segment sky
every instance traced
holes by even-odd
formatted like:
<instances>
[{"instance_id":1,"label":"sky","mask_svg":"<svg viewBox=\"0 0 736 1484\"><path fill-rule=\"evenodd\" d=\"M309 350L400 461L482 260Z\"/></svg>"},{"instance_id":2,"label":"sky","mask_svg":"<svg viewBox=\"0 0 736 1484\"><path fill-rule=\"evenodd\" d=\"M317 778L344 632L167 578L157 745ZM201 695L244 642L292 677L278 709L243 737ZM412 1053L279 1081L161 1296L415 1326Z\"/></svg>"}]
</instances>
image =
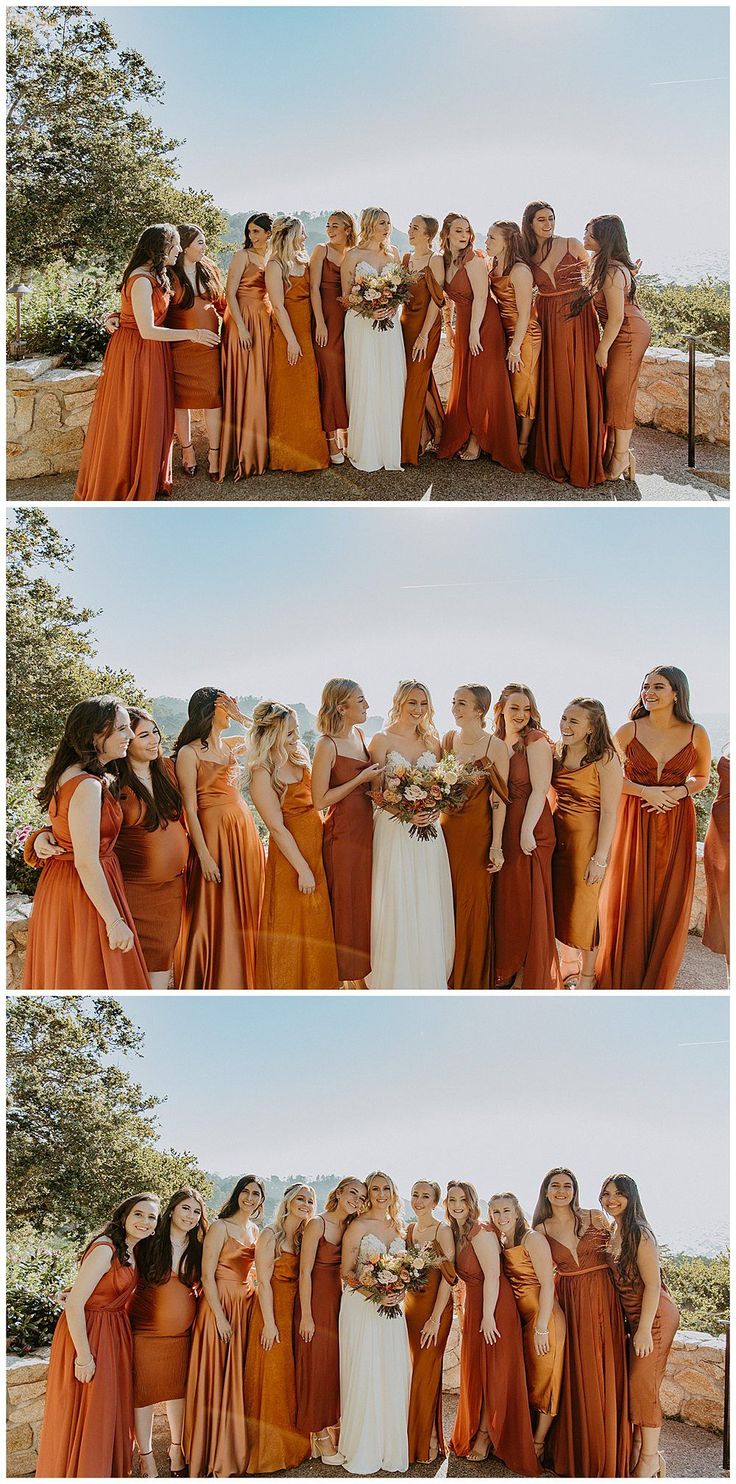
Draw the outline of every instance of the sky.
<instances>
[{"instance_id":1,"label":"sky","mask_svg":"<svg viewBox=\"0 0 736 1484\"><path fill-rule=\"evenodd\" d=\"M193 1151L210 1172L234 1176L250 1169L264 1175L358 1174L380 1166L391 1174L406 1199L415 1179L470 1179L485 1200L497 1190L514 1190L530 1214L544 1173L559 1163L574 1169L584 1205L595 1205L602 1181L613 1172L631 1173L638 1182L648 1216L660 1240L675 1249L713 1252L724 1245L728 1224L728 1004L723 996L381 996L366 1003L365 996L214 996L123 996L123 1007L145 1034L144 1056L127 1064L145 1091L168 1099L160 1113L160 1145Z\"/></svg>"},{"instance_id":2,"label":"sky","mask_svg":"<svg viewBox=\"0 0 736 1484\"><path fill-rule=\"evenodd\" d=\"M94 623L99 663L130 670L148 694L187 697L200 685L218 685L231 693L303 703L315 714L325 680L346 674L362 686L372 715L386 716L398 681L417 676L431 689L441 731L452 725L450 706L454 687L480 681L496 694L512 680L532 686L546 726L554 733L562 708L577 694L601 698L614 728L625 721L647 667L674 662L689 674L695 717L728 713L728 511L716 508L434 506L430 503L409 506L163 507L55 507L50 520L75 546L72 573L57 568L54 578L78 605L102 611Z\"/></svg>"},{"instance_id":3,"label":"sky","mask_svg":"<svg viewBox=\"0 0 736 1484\"><path fill-rule=\"evenodd\" d=\"M153 118L168 135L185 141L178 153L182 184L209 191L226 210L318 210L381 204L403 229L416 211L442 218L449 209L468 214L482 233L495 218L519 219L525 203L538 197L554 204L561 235L581 235L589 217L611 211L623 216L634 255L644 258L644 269L686 278L710 265L728 271L728 8L703 6L371 7L100 7L120 44L137 47L165 84L164 105L153 105Z\"/></svg>"}]
</instances>

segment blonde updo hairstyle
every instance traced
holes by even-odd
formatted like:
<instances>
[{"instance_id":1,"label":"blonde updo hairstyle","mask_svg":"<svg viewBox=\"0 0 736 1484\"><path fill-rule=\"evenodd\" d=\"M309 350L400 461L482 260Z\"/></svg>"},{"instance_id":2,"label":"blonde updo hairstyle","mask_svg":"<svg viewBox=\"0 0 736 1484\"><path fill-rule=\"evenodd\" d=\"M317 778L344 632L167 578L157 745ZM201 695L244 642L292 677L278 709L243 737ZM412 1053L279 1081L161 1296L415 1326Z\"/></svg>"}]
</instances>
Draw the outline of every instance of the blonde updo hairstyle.
<instances>
[{"instance_id":1,"label":"blonde updo hairstyle","mask_svg":"<svg viewBox=\"0 0 736 1484\"><path fill-rule=\"evenodd\" d=\"M356 245L358 238L358 228L354 216L349 212L340 209L329 212L328 220L335 219L341 222L346 227L346 244L348 249Z\"/></svg>"},{"instance_id":2,"label":"blonde updo hairstyle","mask_svg":"<svg viewBox=\"0 0 736 1484\"><path fill-rule=\"evenodd\" d=\"M307 263L307 256L303 249L297 249L297 240L300 234L305 231L304 225L300 218L291 216L274 218L271 236L270 250L270 261L278 262L286 289L291 285L290 273L298 263Z\"/></svg>"},{"instance_id":3,"label":"blonde updo hairstyle","mask_svg":"<svg viewBox=\"0 0 736 1484\"><path fill-rule=\"evenodd\" d=\"M427 714L424 720L419 725L419 736L423 742L439 741L439 736L435 723L435 714L430 692L426 685L416 679L408 679L400 682L393 697L387 721L387 729L399 721L401 710L412 690L418 688L424 692L427 702Z\"/></svg>"},{"instance_id":4,"label":"blonde updo hairstyle","mask_svg":"<svg viewBox=\"0 0 736 1484\"><path fill-rule=\"evenodd\" d=\"M300 739L295 746L288 743L287 734L290 722L296 715L292 708L273 700L268 700L259 703L253 710L252 726L248 738L246 761L249 779L256 768L264 768L269 774L276 792L281 799L285 793L287 786L277 778L278 769L291 762L296 767L309 766L309 756L306 748Z\"/></svg>"},{"instance_id":5,"label":"blonde updo hairstyle","mask_svg":"<svg viewBox=\"0 0 736 1484\"><path fill-rule=\"evenodd\" d=\"M426 1185L432 1191L434 1204L435 1207L441 1200L441 1188L437 1181L420 1178L413 1182L412 1188L412 1192L417 1185Z\"/></svg>"},{"instance_id":6,"label":"blonde updo hairstyle","mask_svg":"<svg viewBox=\"0 0 736 1484\"><path fill-rule=\"evenodd\" d=\"M357 246L368 247L379 218L383 215L390 215L383 207L368 207L361 212L359 236ZM381 249L387 252L390 241L391 227L380 244Z\"/></svg>"},{"instance_id":7,"label":"blonde updo hairstyle","mask_svg":"<svg viewBox=\"0 0 736 1484\"><path fill-rule=\"evenodd\" d=\"M298 1182L287 1187L284 1192L271 1225L275 1240L275 1257L279 1256L283 1249L286 1238L285 1223L290 1211L290 1205L297 1194L303 1190L311 1192L316 1210L316 1193L313 1187L301 1182ZM296 1253L300 1252L303 1225L297 1229L293 1239L294 1247Z\"/></svg>"},{"instance_id":8,"label":"blonde updo hairstyle","mask_svg":"<svg viewBox=\"0 0 736 1484\"><path fill-rule=\"evenodd\" d=\"M323 689L320 707L317 718L317 728L320 733L327 736L334 736L342 729L343 719L340 707L345 704L353 693L361 691L359 685L352 680L345 678L332 678L326 682Z\"/></svg>"},{"instance_id":9,"label":"blonde updo hairstyle","mask_svg":"<svg viewBox=\"0 0 736 1484\"><path fill-rule=\"evenodd\" d=\"M385 1171L375 1170L367 1175L364 1182L367 1193L367 1205L365 1215L370 1211L370 1186L375 1179L380 1178L388 1182L391 1190L391 1196L388 1207L388 1214L392 1223L402 1237L405 1232L405 1226L402 1215L402 1202L395 1184Z\"/></svg>"}]
</instances>

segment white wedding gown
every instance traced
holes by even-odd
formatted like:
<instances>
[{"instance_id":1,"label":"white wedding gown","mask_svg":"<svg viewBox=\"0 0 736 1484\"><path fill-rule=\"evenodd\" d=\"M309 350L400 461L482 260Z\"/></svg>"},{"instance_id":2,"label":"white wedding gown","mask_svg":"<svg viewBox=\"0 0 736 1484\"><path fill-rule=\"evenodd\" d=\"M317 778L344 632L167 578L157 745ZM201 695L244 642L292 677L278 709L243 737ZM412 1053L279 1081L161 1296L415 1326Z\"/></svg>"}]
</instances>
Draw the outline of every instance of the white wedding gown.
<instances>
[{"instance_id":1,"label":"white wedding gown","mask_svg":"<svg viewBox=\"0 0 736 1484\"><path fill-rule=\"evenodd\" d=\"M398 311L389 330L374 329L374 323L350 310L346 313L344 330L347 404L349 417L348 432L348 458L356 468L366 471L401 468L401 430L406 372L404 343ZM356 265L356 274L365 269L371 273L377 272L370 263L362 261Z\"/></svg>"},{"instance_id":2,"label":"white wedding gown","mask_svg":"<svg viewBox=\"0 0 736 1484\"><path fill-rule=\"evenodd\" d=\"M399 1316L387 1317L354 1289L346 1288L342 1294L339 1318L341 1421L338 1447L345 1460L344 1467L348 1473L360 1476L372 1475L382 1469L392 1473L408 1470L408 1415L411 1379L411 1365L406 1322L402 1308ZM373 1252L386 1250L385 1245L372 1233L361 1239L358 1257L359 1266ZM395 1238L387 1249L392 1252L406 1249L402 1238Z\"/></svg>"},{"instance_id":3,"label":"white wedding gown","mask_svg":"<svg viewBox=\"0 0 736 1484\"><path fill-rule=\"evenodd\" d=\"M366 981L369 989L423 992L446 989L454 958L455 938L452 880L443 830L436 824L436 839L421 840L410 836L410 827L383 810L377 810L374 819L371 924L371 972ZM412 765L396 750L387 754L387 766L394 760L415 767L432 768L437 760L427 751Z\"/></svg>"}]
</instances>

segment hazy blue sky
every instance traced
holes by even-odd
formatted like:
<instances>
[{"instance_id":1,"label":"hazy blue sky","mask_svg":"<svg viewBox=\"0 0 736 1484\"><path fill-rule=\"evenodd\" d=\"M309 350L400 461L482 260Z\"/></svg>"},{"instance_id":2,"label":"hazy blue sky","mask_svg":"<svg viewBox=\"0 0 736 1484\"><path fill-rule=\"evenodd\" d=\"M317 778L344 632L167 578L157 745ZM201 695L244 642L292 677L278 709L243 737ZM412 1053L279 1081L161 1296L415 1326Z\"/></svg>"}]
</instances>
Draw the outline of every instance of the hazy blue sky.
<instances>
[{"instance_id":1,"label":"hazy blue sky","mask_svg":"<svg viewBox=\"0 0 736 1484\"><path fill-rule=\"evenodd\" d=\"M518 217L530 198L551 200L562 234L581 234L588 217L609 210L624 217L633 249L651 270L698 264L728 249L728 7L718 7L264 7L129 7L100 8L121 43L137 47L166 84L165 104L152 114L168 135L187 141L179 152L183 184L209 189L228 211L384 206L402 228L417 210L441 217L450 209L468 213L482 232L495 217Z\"/></svg>"},{"instance_id":2,"label":"hazy blue sky","mask_svg":"<svg viewBox=\"0 0 736 1484\"><path fill-rule=\"evenodd\" d=\"M584 1203L595 1203L602 1179L621 1169L638 1179L649 1219L663 1242L701 1250L724 1243L728 1218L727 1138L728 1008L725 998L700 996L379 996L223 996L122 998L127 1011L145 1033L145 1057L130 1064L146 1091L168 1097L161 1118L161 1144L194 1150L207 1169L230 1175L252 1169L264 1174L364 1173L379 1164L389 1170L406 1198L415 1179L469 1178L486 1200L495 1190L513 1189L529 1211L548 1167L568 1164L578 1175Z\"/></svg>"}]
</instances>

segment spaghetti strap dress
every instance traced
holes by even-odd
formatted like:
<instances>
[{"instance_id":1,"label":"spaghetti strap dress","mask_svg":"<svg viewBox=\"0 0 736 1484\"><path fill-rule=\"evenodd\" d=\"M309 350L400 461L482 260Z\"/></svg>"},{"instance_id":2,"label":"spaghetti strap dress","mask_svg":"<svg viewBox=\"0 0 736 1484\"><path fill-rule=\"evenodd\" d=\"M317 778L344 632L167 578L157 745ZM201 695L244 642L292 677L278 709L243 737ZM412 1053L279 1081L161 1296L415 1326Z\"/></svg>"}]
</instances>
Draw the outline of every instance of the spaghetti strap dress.
<instances>
[{"instance_id":1,"label":"spaghetti strap dress","mask_svg":"<svg viewBox=\"0 0 736 1484\"><path fill-rule=\"evenodd\" d=\"M630 300L630 283L624 292L624 320L608 354L608 364L604 374L604 415L606 427L610 429L633 430L635 423L635 404L643 359L652 337L651 327L636 303ZM605 328L608 317L605 295L601 292L596 294L593 301L601 326Z\"/></svg>"},{"instance_id":2,"label":"spaghetti strap dress","mask_svg":"<svg viewBox=\"0 0 736 1484\"><path fill-rule=\"evenodd\" d=\"M446 1448L443 1430L442 1399L443 1360L452 1325L454 1310L452 1293L443 1311L434 1344L421 1347L422 1330L432 1314L440 1285L444 1278L453 1288L458 1281L454 1263L447 1259L435 1235L431 1245L438 1264L429 1270L427 1285L421 1292L407 1293L405 1301L405 1313L412 1363L412 1373L408 1425L410 1464L428 1462L433 1430L436 1434L439 1456L445 1454ZM411 1223L407 1229L407 1246L415 1243L415 1224Z\"/></svg>"},{"instance_id":3,"label":"spaghetti strap dress","mask_svg":"<svg viewBox=\"0 0 736 1484\"><path fill-rule=\"evenodd\" d=\"M240 314L251 338L249 350L241 345L237 328L229 307L224 311L221 353L222 403L223 411L220 456L220 483L232 470L236 482L245 477L263 473L268 463L268 380L271 357L271 305L265 288L265 270L247 258L236 294Z\"/></svg>"},{"instance_id":4,"label":"spaghetti strap dress","mask_svg":"<svg viewBox=\"0 0 736 1484\"><path fill-rule=\"evenodd\" d=\"M474 294L467 268L463 263L450 282L446 282L444 292L455 305L456 317L452 378L438 454L439 458L449 458L460 452L473 433L483 452L512 472L524 472L519 452L515 408L506 363L506 341L498 304L489 292L480 329L481 351L476 357L470 354L469 339Z\"/></svg>"},{"instance_id":5,"label":"spaghetti strap dress","mask_svg":"<svg viewBox=\"0 0 736 1484\"><path fill-rule=\"evenodd\" d=\"M199 1301L193 1328L186 1390L182 1447L192 1478L241 1476L245 1471L248 1454L243 1396L246 1346L253 1302L252 1270L255 1256L254 1245L227 1234L217 1262L215 1280L219 1300L232 1332L227 1344L220 1338L213 1310L204 1295Z\"/></svg>"},{"instance_id":6,"label":"spaghetti strap dress","mask_svg":"<svg viewBox=\"0 0 736 1484\"><path fill-rule=\"evenodd\" d=\"M342 1288L340 1272L342 1241L334 1243L325 1236L323 1220L323 1233L319 1240L311 1275L311 1311L315 1329L311 1341L305 1342L300 1336L301 1307L297 1296L295 1327L297 1415L296 1428L301 1435L317 1434L338 1423L340 1414L339 1337L339 1313Z\"/></svg>"},{"instance_id":7,"label":"spaghetti strap dress","mask_svg":"<svg viewBox=\"0 0 736 1484\"><path fill-rule=\"evenodd\" d=\"M315 346L319 378L320 399L323 429L328 434L347 429L348 423L345 382L345 357L344 334L345 309L341 302L342 294L340 267L331 261L326 250L322 265L320 292L323 314L328 333L327 345L323 347Z\"/></svg>"},{"instance_id":8,"label":"spaghetti strap dress","mask_svg":"<svg viewBox=\"0 0 736 1484\"><path fill-rule=\"evenodd\" d=\"M581 289L583 265L567 248L557 267L554 282L543 264L530 263L537 288L536 308L542 333L537 414L533 434L533 464L537 472L557 482L568 483L578 488L588 488L603 482L604 419L601 373L595 359L599 333L593 304L588 303L577 317L569 318L570 305Z\"/></svg>"},{"instance_id":9,"label":"spaghetti strap dress","mask_svg":"<svg viewBox=\"0 0 736 1484\"><path fill-rule=\"evenodd\" d=\"M441 814L440 821L443 830L451 870L455 918L455 954L448 988L464 990L480 990L493 988L493 954L491 920L492 878L487 868L492 836L491 797L501 784L494 766L485 755L476 765L485 775L475 783L462 809ZM442 740L443 753L453 752L455 732L448 732Z\"/></svg>"},{"instance_id":10,"label":"spaghetti strap dress","mask_svg":"<svg viewBox=\"0 0 736 1484\"><path fill-rule=\"evenodd\" d=\"M715 953L724 955L730 962L729 943L730 919L730 758L724 754L718 760L717 769L719 780L718 793L713 805L704 845L704 868L706 884L706 915L702 941L703 945Z\"/></svg>"},{"instance_id":11,"label":"spaghetti strap dress","mask_svg":"<svg viewBox=\"0 0 736 1484\"><path fill-rule=\"evenodd\" d=\"M355 788L341 800L331 805L324 823L323 844L323 859L331 905L339 979L341 983L364 980L370 971L372 868L373 845L373 808L368 784ZM370 765L370 758L361 733L364 756L363 760L338 754L336 746L329 781L330 789L343 785Z\"/></svg>"},{"instance_id":12,"label":"spaghetti strap dress","mask_svg":"<svg viewBox=\"0 0 736 1484\"><path fill-rule=\"evenodd\" d=\"M495 984L499 987L512 983L521 970L520 988L538 990L562 988L559 962L556 945L552 887L552 858L555 845L555 829L549 804L546 800L534 830L536 847L530 856L522 851L520 841L522 825L532 789L526 747L544 735L539 729L528 732L509 757L508 802L502 840L504 863L493 884L492 914Z\"/></svg>"},{"instance_id":13,"label":"spaghetti strap dress","mask_svg":"<svg viewBox=\"0 0 736 1484\"><path fill-rule=\"evenodd\" d=\"M644 1293L644 1284L638 1269L633 1277L625 1276L621 1270L620 1259L616 1259L609 1253L612 1274L624 1314L628 1340L629 1382L629 1415L632 1426L658 1428L664 1421L660 1397L660 1389L665 1376L668 1357L680 1323L680 1314L662 1278L660 1296L651 1329L653 1348L647 1356L637 1356L632 1342L639 1326Z\"/></svg>"},{"instance_id":14,"label":"spaghetti strap dress","mask_svg":"<svg viewBox=\"0 0 736 1484\"><path fill-rule=\"evenodd\" d=\"M401 322L405 350L407 370L402 421L402 463L416 465L428 444L438 445L444 418L444 411L432 368L440 344L441 332L441 316L439 312L430 330L425 356L415 361L411 358L413 348L423 326L429 306L432 301L440 311L444 303L444 293L428 265L412 277L411 299L402 307ZM401 261L405 269L410 265L410 254L405 254Z\"/></svg>"},{"instance_id":15,"label":"spaghetti strap dress","mask_svg":"<svg viewBox=\"0 0 736 1484\"><path fill-rule=\"evenodd\" d=\"M265 887L258 939L256 966L256 987L260 990L337 990L339 986L331 908L322 856L323 823L312 802L309 767L305 766L300 781L288 785L281 800L283 821L315 878L315 890L309 894L300 891L296 869L282 852L275 838L270 837L265 876Z\"/></svg>"}]
</instances>

